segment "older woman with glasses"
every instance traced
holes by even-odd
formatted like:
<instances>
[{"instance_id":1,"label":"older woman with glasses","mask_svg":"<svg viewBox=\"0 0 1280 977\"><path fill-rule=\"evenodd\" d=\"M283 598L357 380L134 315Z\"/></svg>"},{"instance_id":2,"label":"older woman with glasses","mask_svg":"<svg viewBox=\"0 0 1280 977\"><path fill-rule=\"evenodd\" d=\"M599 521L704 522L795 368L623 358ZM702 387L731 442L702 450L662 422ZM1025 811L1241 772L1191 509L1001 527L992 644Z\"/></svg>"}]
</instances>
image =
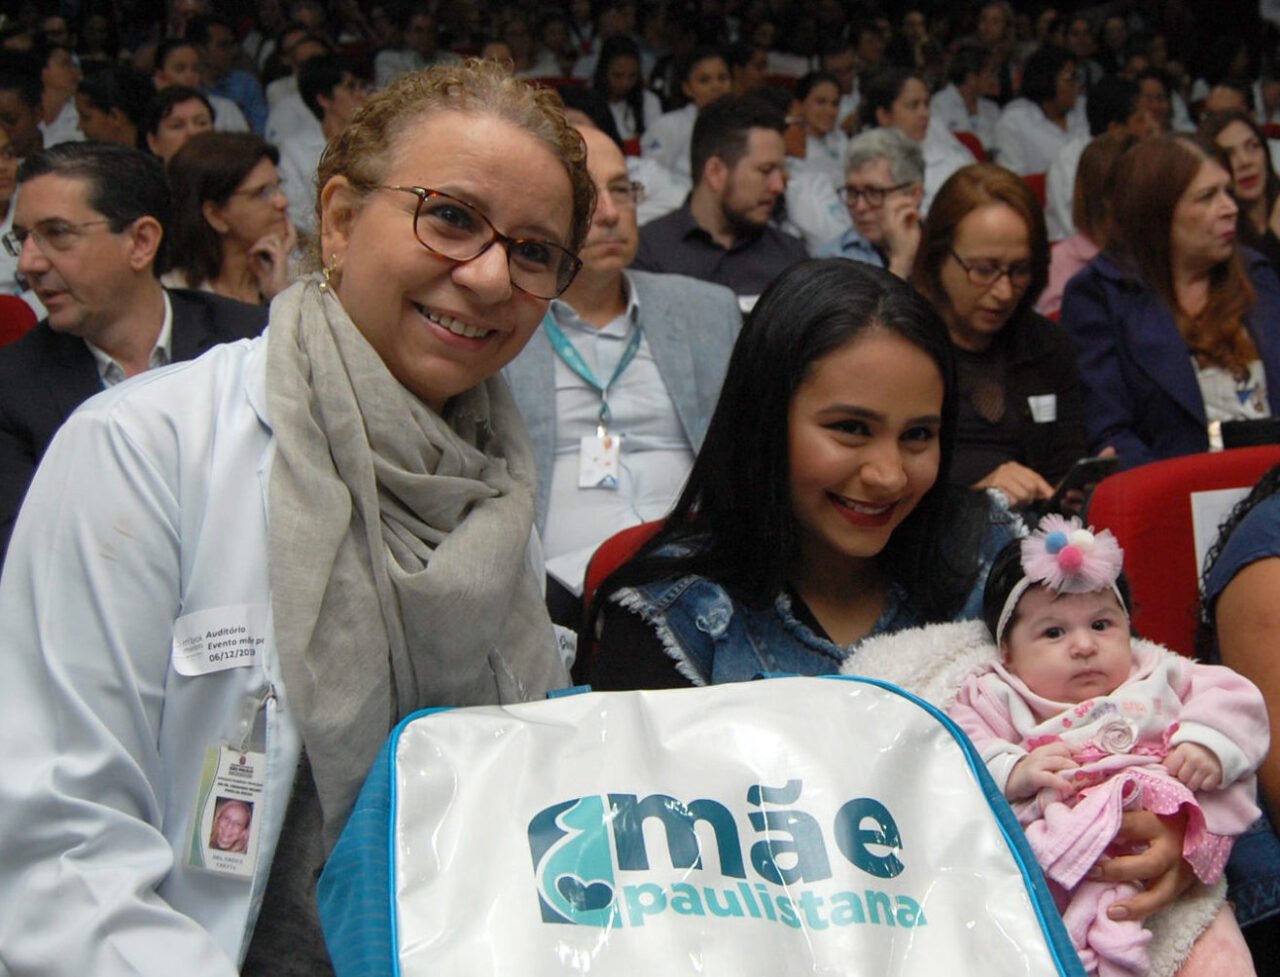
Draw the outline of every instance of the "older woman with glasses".
<instances>
[{"instance_id":1,"label":"older woman with glasses","mask_svg":"<svg viewBox=\"0 0 1280 977\"><path fill-rule=\"evenodd\" d=\"M1210 428L1225 422L1257 420L1280 415L1280 282L1267 258L1238 244L1238 206L1227 159L1218 147L1179 136L1167 136L1139 143L1121 158L1115 182L1112 228L1106 249L1066 285L1060 319L1075 347L1085 387L1087 437L1093 449L1114 448L1125 467L1210 449Z\"/></svg>"},{"instance_id":2,"label":"older woman with glasses","mask_svg":"<svg viewBox=\"0 0 1280 977\"><path fill-rule=\"evenodd\" d=\"M816 257L841 256L885 268L904 279L909 277L920 240L921 226L920 206L922 201L925 170L924 158L920 145L893 127L880 127L861 133L849 142L844 157L844 178L837 194L847 207L852 224L851 228L815 252Z\"/></svg>"},{"instance_id":3,"label":"older woman with glasses","mask_svg":"<svg viewBox=\"0 0 1280 977\"><path fill-rule=\"evenodd\" d=\"M21 743L0 777L0 939L7 967L21 973L109 973L218 975L324 973L330 968L316 921L315 878L390 727L416 708L530 700L568 681L529 553L536 474L528 435L499 371L516 355L576 272L595 197L581 137L566 124L555 95L529 88L495 65L473 62L409 74L370 100L328 148L317 177L322 267L275 298L267 335L113 389L88 403L64 426L35 477L10 545L0 592L6 642L0 661L0 732ZM217 851L210 841L220 799L253 806L244 852Z\"/></svg>"},{"instance_id":4,"label":"older woman with glasses","mask_svg":"<svg viewBox=\"0 0 1280 977\"><path fill-rule=\"evenodd\" d=\"M1026 508L1053 495L1054 485L1084 452L1080 379L1069 343L1059 327L1033 312L1032 303L1047 280L1049 251L1043 213L1026 183L1006 169L989 164L976 164L959 170L943 185L926 220L913 272L913 281L943 314L955 355L959 393L957 445L951 474L953 483L1000 490L1016 508Z\"/></svg>"},{"instance_id":5,"label":"older woman with glasses","mask_svg":"<svg viewBox=\"0 0 1280 977\"><path fill-rule=\"evenodd\" d=\"M291 283L290 257L299 240L288 212L288 203L277 168L279 150L252 133L203 132L191 137L171 157L167 167L173 198L173 217L168 228L170 268L162 279L170 287L200 288L251 304L265 304Z\"/></svg>"}]
</instances>

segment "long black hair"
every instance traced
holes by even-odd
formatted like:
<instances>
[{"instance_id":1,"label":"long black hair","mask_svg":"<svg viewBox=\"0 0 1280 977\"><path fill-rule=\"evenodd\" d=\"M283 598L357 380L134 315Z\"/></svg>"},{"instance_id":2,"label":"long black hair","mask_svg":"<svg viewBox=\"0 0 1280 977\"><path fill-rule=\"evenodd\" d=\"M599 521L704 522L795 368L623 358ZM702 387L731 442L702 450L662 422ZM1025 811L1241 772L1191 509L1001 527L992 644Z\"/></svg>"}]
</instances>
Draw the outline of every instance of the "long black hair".
<instances>
[{"instance_id":1,"label":"long black hair","mask_svg":"<svg viewBox=\"0 0 1280 977\"><path fill-rule=\"evenodd\" d=\"M613 61L623 57L633 59L637 67L637 81L622 98L631 110L635 123L635 135L642 135L646 128L643 97L645 89L641 55L637 43L628 35L616 35L606 39L601 46L592 81L592 87L609 101L613 101L608 78L609 69Z\"/></svg>"},{"instance_id":2,"label":"long black hair","mask_svg":"<svg viewBox=\"0 0 1280 977\"><path fill-rule=\"evenodd\" d=\"M1201 594L1207 593L1208 580L1231 536L1242 521L1256 506L1280 491L1280 464L1264 473L1246 497L1237 504L1219 527L1217 538L1206 554L1201 583ZM1206 598L1201 601L1199 620L1195 642L1197 658L1217 661L1216 648L1216 598L1211 602Z\"/></svg>"},{"instance_id":3,"label":"long black hair","mask_svg":"<svg viewBox=\"0 0 1280 977\"><path fill-rule=\"evenodd\" d=\"M597 614L611 592L623 587L697 574L714 580L741 602L760 607L784 589L798 543L790 496L788 417L793 396L819 360L871 329L897 334L927 354L937 366L944 382L939 476L913 512L898 526L879 558L881 569L907 596L909 606L921 621L949 620L963 606L978 566L978 540L985 526L986 506L981 494L947 488L956 427L955 381L947 330L935 311L915 290L888 272L842 258L808 260L791 266L766 289L744 326L732 354L718 404L683 493L661 531L636 556L601 584L595 606Z\"/></svg>"}]
</instances>

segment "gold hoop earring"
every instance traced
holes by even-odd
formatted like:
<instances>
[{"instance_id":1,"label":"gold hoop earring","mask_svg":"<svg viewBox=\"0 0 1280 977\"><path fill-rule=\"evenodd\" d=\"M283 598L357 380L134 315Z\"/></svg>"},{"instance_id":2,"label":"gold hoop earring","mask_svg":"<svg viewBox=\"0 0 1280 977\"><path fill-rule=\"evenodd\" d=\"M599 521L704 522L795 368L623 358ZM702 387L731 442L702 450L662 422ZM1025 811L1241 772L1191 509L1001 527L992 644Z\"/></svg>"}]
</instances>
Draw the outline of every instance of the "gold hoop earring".
<instances>
[{"instance_id":1,"label":"gold hoop earring","mask_svg":"<svg viewBox=\"0 0 1280 977\"><path fill-rule=\"evenodd\" d=\"M337 269L337 254L332 254L328 265L322 268L322 273L323 279L319 287L322 292L326 292L331 288L333 276Z\"/></svg>"}]
</instances>

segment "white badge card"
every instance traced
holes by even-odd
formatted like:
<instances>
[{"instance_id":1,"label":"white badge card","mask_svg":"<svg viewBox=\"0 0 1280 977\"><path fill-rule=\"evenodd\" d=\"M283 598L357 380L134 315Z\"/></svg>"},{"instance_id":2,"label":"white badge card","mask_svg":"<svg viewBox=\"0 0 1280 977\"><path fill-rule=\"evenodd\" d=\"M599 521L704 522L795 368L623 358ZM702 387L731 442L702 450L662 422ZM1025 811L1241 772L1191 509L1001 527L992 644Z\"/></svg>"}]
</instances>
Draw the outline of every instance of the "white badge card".
<instances>
[{"instance_id":1,"label":"white badge card","mask_svg":"<svg viewBox=\"0 0 1280 977\"><path fill-rule=\"evenodd\" d=\"M594 488L617 489L620 467L621 435L606 433L580 438L580 466L578 488Z\"/></svg>"},{"instance_id":2,"label":"white badge card","mask_svg":"<svg viewBox=\"0 0 1280 977\"><path fill-rule=\"evenodd\" d=\"M1033 395L1028 397L1028 404L1034 423L1051 423L1057 421L1057 403L1055 394Z\"/></svg>"},{"instance_id":3,"label":"white badge card","mask_svg":"<svg viewBox=\"0 0 1280 977\"><path fill-rule=\"evenodd\" d=\"M267 603L222 606L192 613L176 619L173 627L172 658L175 670L186 677L212 673L231 668L252 666L260 661L270 628L270 609Z\"/></svg>"},{"instance_id":4,"label":"white badge card","mask_svg":"<svg viewBox=\"0 0 1280 977\"><path fill-rule=\"evenodd\" d=\"M265 782L266 758L264 753L240 750L229 746L211 746L207 751L201 778L186 861L193 868L231 877L251 879L255 872Z\"/></svg>"}]
</instances>

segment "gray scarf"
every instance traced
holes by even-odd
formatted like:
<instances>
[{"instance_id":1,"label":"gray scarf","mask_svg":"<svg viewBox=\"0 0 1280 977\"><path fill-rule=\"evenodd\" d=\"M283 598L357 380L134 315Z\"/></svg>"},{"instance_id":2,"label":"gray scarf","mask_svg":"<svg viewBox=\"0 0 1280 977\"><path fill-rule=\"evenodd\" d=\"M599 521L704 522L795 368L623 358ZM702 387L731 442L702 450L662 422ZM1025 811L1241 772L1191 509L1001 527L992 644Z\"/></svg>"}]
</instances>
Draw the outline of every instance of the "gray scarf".
<instances>
[{"instance_id":1,"label":"gray scarf","mask_svg":"<svg viewBox=\"0 0 1280 977\"><path fill-rule=\"evenodd\" d=\"M400 385L318 277L309 275L273 301L268 336L267 406L276 446L269 487L269 566L275 635L290 710L312 765L323 815L325 848L331 849L378 751L394 723L417 708L525 701L568 683L537 582L527 557L536 476L529 438L505 381L495 376L450 401L443 420Z\"/></svg>"}]
</instances>

